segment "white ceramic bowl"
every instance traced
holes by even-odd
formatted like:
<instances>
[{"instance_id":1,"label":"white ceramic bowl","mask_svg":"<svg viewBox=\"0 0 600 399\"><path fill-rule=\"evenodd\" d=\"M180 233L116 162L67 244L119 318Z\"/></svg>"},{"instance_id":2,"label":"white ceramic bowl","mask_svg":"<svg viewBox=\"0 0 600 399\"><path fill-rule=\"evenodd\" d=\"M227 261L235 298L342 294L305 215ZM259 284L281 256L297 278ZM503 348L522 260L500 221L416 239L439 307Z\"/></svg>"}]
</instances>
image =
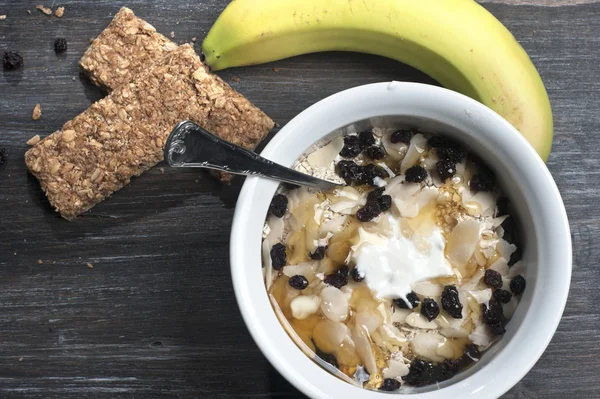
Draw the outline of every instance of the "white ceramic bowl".
<instances>
[{"instance_id":1,"label":"white ceramic bowl","mask_svg":"<svg viewBox=\"0 0 600 399\"><path fill-rule=\"evenodd\" d=\"M570 282L572 257L570 232L566 213L558 190L547 168L526 140L506 121L490 109L471 99L443 88L413 83L386 82L357 87L333 95L308 108L287 124L268 144L261 155L285 166L291 166L310 147L321 139L343 133L352 124L359 130L370 126L387 127L415 125L428 131L445 133L461 142L484 159L495 171L502 187L516 207L524 240L527 288L504 336L484 354L476 365L438 386L418 389L409 397L417 399L468 398L498 398L520 380L533 366L547 347L559 323L567 298ZM232 277L238 303L247 326L262 352L281 374L306 395L315 398L381 398L388 394L358 388L333 376L309 359L289 337L275 315L266 292L261 267L261 235L269 204L278 186L276 182L256 177L248 177L239 196L232 228L230 251Z\"/></svg>"}]
</instances>

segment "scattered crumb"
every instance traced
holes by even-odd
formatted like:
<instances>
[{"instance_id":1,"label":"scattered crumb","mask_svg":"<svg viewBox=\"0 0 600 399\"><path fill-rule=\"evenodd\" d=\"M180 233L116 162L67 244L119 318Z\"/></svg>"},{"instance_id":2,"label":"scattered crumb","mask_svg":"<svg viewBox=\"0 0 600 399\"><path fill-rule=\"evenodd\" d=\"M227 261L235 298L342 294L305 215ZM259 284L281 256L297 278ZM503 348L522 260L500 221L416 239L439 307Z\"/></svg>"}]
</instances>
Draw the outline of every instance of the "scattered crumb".
<instances>
[{"instance_id":1,"label":"scattered crumb","mask_svg":"<svg viewBox=\"0 0 600 399\"><path fill-rule=\"evenodd\" d=\"M192 40L191 38L192 42L196 42L197 38L196 37L192 37Z\"/></svg>"},{"instance_id":2,"label":"scattered crumb","mask_svg":"<svg viewBox=\"0 0 600 399\"><path fill-rule=\"evenodd\" d=\"M42 263L43 265L43 261L40 259L38 259L37 263L41 265Z\"/></svg>"},{"instance_id":3,"label":"scattered crumb","mask_svg":"<svg viewBox=\"0 0 600 399\"><path fill-rule=\"evenodd\" d=\"M47 7L45 7L42 5L37 5L36 8L37 9L44 13L46 15L51 15L52 13L52 9Z\"/></svg>"},{"instance_id":4,"label":"scattered crumb","mask_svg":"<svg viewBox=\"0 0 600 399\"><path fill-rule=\"evenodd\" d=\"M18 359L20 363L22 360L23 362L24 357L22 356Z\"/></svg>"},{"instance_id":5,"label":"scattered crumb","mask_svg":"<svg viewBox=\"0 0 600 399\"><path fill-rule=\"evenodd\" d=\"M26 144L32 146L39 142L40 140L40 136L38 135L36 135L30 139L26 142Z\"/></svg>"},{"instance_id":6,"label":"scattered crumb","mask_svg":"<svg viewBox=\"0 0 600 399\"><path fill-rule=\"evenodd\" d=\"M179 25L180 22L178 21L177 20L176 25Z\"/></svg>"},{"instance_id":7,"label":"scattered crumb","mask_svg":"<svg viewBox=\"0 0 600 399\"><path fill-rule=\"evenodd\" d=\"M73 81L76 81L76 77L74 75L72 78Z\"/></svg>"},{"instance_id":8,"label":"scattered crumb","mask_svg":"<svg viewBox=\"0 0 600 399\"><path fill-rule=\"evenodd\" d=\"M87 263L87 267L91 269L93 268L93 265L91 263Z\"/></svg>"},{"instance_id":9,"label":"scattered crumb","mask_svg":"<svg viewBox=\"0 0 600 399\"><path fill-rule=\"evenodd\" d=\"M233 77L232 80L234 82L240 82L240 78L238 77Z\"/></svg>"},{"instance_id":10,"label":"scattered crumb","mask_svg":"<svg viewBox=\"0 0 600 399\"><path fill-rule=\"evenodd\" d=\"M159 171L162 173L160 174L164 174L164 168L162 167L160 169L159 167Z\"/></svg>"},{"instance_id":11,"label":"scattered crumb","mask_svg":"<svg viewBox=\"0 0 600 399\"><path fill-rule=\"evenodd\" d=\"M0 20L5 20L7 16L5 15L0 15Z\"/></svg>"},{"instance_id":12,"label":"scattered crumb","mask_svg":"<svg viewBox=\"0 0 600 399\"><path fill-rule=\"evenodd\" d=\"M273 68L273 72L278 73L279 72L279 68L275 67Z\"/></svg>"},{"instance_id":13,"label":"scattered crumb","mask_svg":"<svg viewBox=\"0 0 600 399\"><path fill-rule=\"evenodd\" d=\"M52 264L55 264L56 262L57 261L53 261Z\"/></svg>"},{"instance_id":14,"label":"scattered crumb","mask_svg":"<svg viewBox=\"0 0 600 399\"><path fill-rule=\"evenodd\" d=\"M279 128L281 125L279 123L275 122L274 127L275 127Z\"/></svg>"},{"instance_id":15,"label":"scattered crumb","mask_svg":"<svg viewBox=\"0 0 600 399\"><path fill-rule=\"evenodd\" d=\"M60 18L64 15L64 9L66 8L62 7L58 7L55 11L55 15Z\"/></svg>"},{"instance_id":16,"label":"scattered crumb","mask_svg":"<svg viewBox=\"0 0 600 399\"><path fill-rule=\"evenodd\" d=\"M39 120L42 114L41 112L41 108L40 104L36 104L33 110L32 117L33 120Z\"/></svg>"},{"instance_id":17,"label":"scattered crumb","mask_svg":"<svg viewBox=\"0 0 600 399\"><path fill-rule=\"evenodd\" d=\"M31 14L31 11L30 10L26 10L27 14Z\"/></svg>"},{"instance_id":18,"label":"scattered crumb","mask_svg":"<svg viewBox=\"0 0 600 399\"><path fill-rule=\"evenodd\" d=\"M90 38L89 41L90 45L91 44L94 42L94 38Z\"/></svg>"},{"instance_id":19,"label":"scattered crumb","mask_svg":"<svg viewBox=\"0 0 600 399\"><path fill-rule=\"evenodd\" d=\"M173 38L175 37L175 34L173 30L170 34L170 37Z\"/></svg>"}]
</instances>

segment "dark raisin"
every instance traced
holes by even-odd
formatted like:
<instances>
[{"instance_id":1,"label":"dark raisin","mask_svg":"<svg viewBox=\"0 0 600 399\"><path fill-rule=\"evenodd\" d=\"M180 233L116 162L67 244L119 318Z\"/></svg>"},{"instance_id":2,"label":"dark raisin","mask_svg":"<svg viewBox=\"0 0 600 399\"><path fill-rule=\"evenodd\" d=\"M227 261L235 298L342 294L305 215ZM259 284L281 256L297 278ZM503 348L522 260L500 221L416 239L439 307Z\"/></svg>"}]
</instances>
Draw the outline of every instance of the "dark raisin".
<instances>
[{"instance_id":1,"label":"dark raisin","mask_svg":"<svg viewBox=\"0 0 600 399\"><path fill-rule=\"evenodd\" d=\"M399 389L401 385L399 381L393 378L384 378L383 383L379 389L383 391L395 391Z\"/></svg>"},{"instance_id":2,"label":"dark raisin","mask_svg":"<svg viewBox=\"0 0 600 399\"><path fill-rule=\"evenodd\" d=\"M447 380L453 377L459 370L459 365L457 361L451 360L445 360L444 362L436 366L434 370L434 376L435 382L439 382Z\"/></svg>"},{"instance_id":3,"label":"dark raisin","mask_svg":"<svg viewBox=\"0 0 600 399\"><path fill-rule=\"evenodd\" d=\"M280 270L286 263L286 249L284 245L280 243L274 245L271 249L270 254L272 262L272 267L276 270Z\"/></svg>"},{"instance_id":4,"label":"dark raisin","mask_svg":"<svg viewBox=\"0 0 600 399\"><path fill-rule=\"evenodd\" d=\"M314 260L321 260L324 258L326 250L327 250L327 246L318 246L313 253L309 254L310 258Z\"/></svg>"},{"instance_id":5,"label":"dark raisin","mask_svg":"<svg viewBox=\"0 0 600 399\"><path fill-rule=\"evenodd\" d=\"M300 275L296 275L289 278L288 282L291 287L298 290L303 290L309 285L308 281L305 276Z\"/></svg>"},{"instance_id":6,"label":"dark raisin","mask_svg":"<svg viewBox=\"0 0 600 399\"><path fill-rule=\"evenodd\" d=\"M497 206L497 210L496 217L503 216L508 214L509 202L508 198L504 197L498 199L496 204Z\"/></svg>"},{"instance_id":7,"label":"dark raisin","mask_svg":"<svg viewBox=\"0 0 600 399\"><path fill-rule=\"evenodd\" d=\"M367 201L369 202L373 201L377 201L383 194L385 190L385 187L381 187L373 190L367 195Z\"/></svg>"},{"instance_id":8,"label":"dark raisin","mask_svg":"<svg viewBox=\"0 0 600 399\"><path fill-rule=\"evenodd\" d=\"M392 199L390 195L384 195L377 199L381 210L381 212L385 212L391 209L392 203Z\"/></svg>"},{"instance_id":9,"label":"dark raisin","mask_svg":"<svg viewBox=\"0 0 600 399\"><path fill-rule=\"evenodd\" d=\"M400 308L405 309L414 308L418 307L420 301L416 293L414 292L410 292L410 293L406 295L406 299L408 300L409 304L403 299L402 298L398 298L393 300L396 305Z\"/></svg>"},{"instance_id":10,"label":"dark raisin","mask_svg":"<svg viewBox=\"0 0 600 399\"><path fill-rule=\"evenodd\" d=\"M418 183L424 181L427 177L427 171L422 166L416 165L407 169L405 173L405 181L414 183Z\"/></svg>"},{"instance_id":11,"label":"dark raisin","mask_svg":"<svg viewBox=\"0 0 600 399\"><path fill-rule=\"evenodd\" d=\"M505 304L511 301L512 296L511 292L508 291L503 289L496 289L493 293L493 298L497 301Z\"/></svg>"},{"instance_id":12,"label":"dark raisin","mask_svg":"<svg viewBox=\"0 0 600 399\"><path fill-rule=\"evenodd\" d=\"M440 160L444 160L456 163L462 162L465 157L465 152L462 148L458 147L442 147L436 149L438 156Z\"/></svg>"},{"instance_id":13,"label":"dark raisin","mask_svg":"<svg viewBox=\"0 0 600 399\"><path fill-rule=\"evenodd\" d=\"M522 259L522 252L521 248L517 248L511 255L509 261L508 260L508 265L509 267L514 265L516 263Z\"/></svg>"},{"instance_id":14,"label":"dark raisin","mask_svg":"<svg viewBox=\"0 0 600 399\"><path fill-rule=\"evenodd\" d=\"M495 179L494 175L489 171L484 171L482 170L474 175L471 179L469 183L471 190L478 192L486 192L493 191L494 187Z\"/></svg>"},{"instance_id":15,"label":"dark raisin","mask_svg":"<svg viewBox=\"0 0 600 399\"><path fill-rule=\"evenodd\" d=\"M365 274L359 271L357 267L354 267L351 271L350 273L352 277L355 282L362 282L365 278Z\"/></svg>"},{"instance_id":16,"label":"dark raisin","mask_svg":"<svg viewBox=\"0 0 600 399\"><path fill-rule=\"evenodd\" d=\"M426 298L422 301L421 308L421 314L427 318L429 322L430 321L434 320L439 314L440 312L439 307L435 300L434 300L430 298Z\"/></svg>"},{"instance_id":17,"label":"dark raisin","mask_svg":"<svg viewBox=\"0 0 600 399\"><path fill-rule=\"evenodd\" d=\"M363 131L358 134L358 140L360 148L364 150L365 149L375 144L375 140L373 135L371 131Z\"/></svg>"},{"instance_id":18,"label":"dark raisin","mask_svg":"<svg viewBox=\"0 0 600 399\"><path fill-rule=\"evenodd\" d=\"M494 299L490 299L488 303L489 307L482 303L483 321L489 326L491 331L496 335L504 334L505 330L505 326L507 321L504 316L502 306L499 302Z\"/></svg>"},{"instance_id":19,"label":"dark raisin","mask_svg":"<svg viewBox=\"0 0 600 399\"><path fill-rule=\"evenodd\" d=\"M350 271L348 266L344 265L340 267L339 268L336 272L336 273L341 275L346 278L348 277Z\"/></svg>"},{"instance_id":20,"label":"dark raisin","mask_svg":"<svg viewBox=\"0 0 600 399\"><path fill-rule=\"evenodd\" d=\"M486 285L493 288L498 289L502 288L503 282L502 277L500 273L496 271L491 269L487 269L485 272L484 277L484 281Z\"/></svg>"},{"instance_id":21,"label":"dark raisin","mask_svg":"<svg viewBox=\"0 0 600 399\"><path fill-rule=\"evenodd\" d=\"M448 179L453 177L457 173L456 165L454 161L441 159L436 164L436 170L440 179L444 182Z\"/></svg>"},{"instance_id":22,"label":"dark raisin","mask_svg":"<svg viewBox=\"0 0 600 399\"><path fill-rule=\"evenodd\" d=\"M337 368L338 368L338 364L337 360L333 354L328 354L322 351L315 345L316 349L316 355L324 361L328 363Z\"/></svg>"},{"instance_id":23,"label":"dark raisin","mask_svg":"<svg viewBox=\"0 0 600 399\"><path fill-rule=\"evenodd\" d=\"M378 202L367 202L364 206L357 211L356 216L359 221L363 222L367 222L372 220L378 216L381 212L380 206Z\"/></svg>"},{"instance_id":24,"label":"dark raisin","mask_svg":"<svg viewBox=\"0 0 600 399\"><path fill-rule=\"evenodd\" d=\"M344 137L344 145L339 155L345 158L353 158L359 155L362 149L361 149L358 136L354 135Z\"/></svg>"},{"instance_id":25,"label":"dark raisin","mask_svg":"<svg viewBox=\"0 0 600 399\"><path fill-rule=\"evenodd\" d=\"M369 146L364 152L364 154L368 157L373 160L377 160L381 159L385 157L385 152L383 148L379 146Z\"/></svg>"},{"instance_id":26,"label":"dark raisin","mask_svg":"<svg viewBox=\"0 0 600 399\"><path fill-rule=\"evenodd\" d=\"M347 285L348 284L348 280L347 276L343 276L342 274L336 272L328 275L324 278L324 282L329 285L333 286L339 289L343 286Z\"/></svg>"},{"instance_id":27,"label":"dark raisin","mask_svg":"<svg viewBox=\"0 0 600 399\"><path fill-rule=\"evenodd\" d=\"M437 149L442 148L460 148L460 145L456 142L446 137L442 136L432 136L432 137L428 139L428 144L432 147Z\"/></svg>"},{"instance_id":28,"label":"dark raisin","mask_svg":"<svg viewBox=\"0 0 600 399\"><path fill-rule=\"evenodd\" d=\"M55 52L56 54L60 54L66 52L67 50L67 42L65 38L56 38L54 42L54 46Z\"/></svg>"},{"instance_id":29,"label":"dark raisin","mask_svg":"<svg viewBox=\"0 0 600 399\"><path fill-rule=\"evenodd\" d=\"M516 226L515 221L513 217L510 216L504 220L501 225L503 229L504 233L502 238L506 241L512 244L515 243L516 239Z\"/></svg>"},{"instance_id":30,"label":"dark raisin","mask_svg":"<svg viewBox=\"0 0 600 399\"><path fill-rule=\"evenodd\" d=\"M421 386L429 384L434 382L434 367L432 363L422 359L415 359L410 363L409 373L405 376L401 378L407 383L414 386Z\"/></svg>"},{"instance_id":31,"label":"dark raisin","mask_svg":"<svg viewBox=\"0 0 600 399\"><path fill-rule=\"evenodd\" d=\"M19 68L22 67L23 63L23 59L22 55L18 52L5 51L3 55L3 67L8 70L14 70Z\"/></svg>"},{"instance_id":32,"label":"dark raisin","mask_svg":"<svg viewBox=\"0 0 600 399\"><path fill-rule=\"evenodd\" d=\"M476 361L480 359L481 358L481 354L479 350L476 345L472 344L468 344L465 348L464 355L470 358L471 360Z\"/></svg>"},{"instance_id":33,"label":"dark raisin","mask_svg":"<svg viewBox=\"0 0 600 399\"><path fill-rule=\"evenodd\" d=\"M510 283L510 289L514 295L521 295L524 291L526 287L526 281L523 276L519 275L513 278Z\"/></svg>"},{"instance_id":34,"label":"dark raisin","mask_svg":"<svg viewBox=\"0 0 600 399\"><path fill-rule=\"evenodd\" d=\"M456 319L462 318L462 312L463 306L460 301L457 289L454 285L445 286L441 298L442 308L452 317Z\"/></svg>"},{"instance_id":35,"label":"dark raisin","mask_svg":"<svg viewBox=\"0 0 600 399\"><path fill-rule=\"evenodd\" d=\"M402 142L402 143L409 144L412 138L414 133L412 130L408 129L400 129L400 130L393 132L390 138L391 143L395 143L394 144Z\"/></svg>"},{"instance_id":36,"label":"dark raisin","mask_svg":"<svg viewBox=\"0 0 600 399\"><path fill-rule=\"evenodd\" d=\"M6 149L4 148L0 148L0 165L2 165L6 162L8 154Z\"/></svg>"},{"instance_id":37,"label":"dark raisin","mask_svg":"<svg viewBox=\"0 0 600 399\"><path fill-rule=\"evenodd\" d=\"M489 324L488 325L493 334L497 335L501 335L505 333L506 331L505 326L505 322L498 322Z\"/></svg>"},{"instance_id":38,"label":"dark raisin","mask_svg":"<svg viewBox=\"0 0 600 399\"><path fill-rule=\"evenodd\" d=\"M283 217L287 209L288 204L288 200L286 196L282 194L276 194L273 198L269 207L269 213L270 213L279 218Z\"/></svg>"},{"instance_id":39,"label":"dark raisin","mask_svg":"<svg viewBox=\"0 0 600 399\"><path fill-rule=\"evenodd\" d=\"M373 164L369 164L364 167L364 170L365 178L364 182L369 184L373 184L373 180L377 177L383 179L387 177L388 177L388 173L381 167L377 165Z\"/></svg>"},{"instance_id":40,"label":"dark raisin","mask_svg":"<svg viewBox=\"0 0 600 399\"><path fill-rule=\"evenodd\" d=\"M365 170L354 162L350 161L342 160L336 166L338 175L344 179L348 185L352 185L361 184L365 181Z\"/></svg>"}]
</instances>

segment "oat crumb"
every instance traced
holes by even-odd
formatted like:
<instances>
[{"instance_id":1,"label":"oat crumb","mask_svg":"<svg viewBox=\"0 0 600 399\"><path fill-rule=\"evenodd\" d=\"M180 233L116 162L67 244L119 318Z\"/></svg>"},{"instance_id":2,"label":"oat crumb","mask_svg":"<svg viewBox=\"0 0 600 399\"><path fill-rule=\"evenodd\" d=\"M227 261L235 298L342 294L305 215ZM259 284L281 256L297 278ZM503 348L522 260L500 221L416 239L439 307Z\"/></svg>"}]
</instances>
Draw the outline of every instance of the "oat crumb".
<instances>
[{"instance_id":1,"label":"oat crumb","mask_svg":"<svg viewBox=\"0 0 600 399\"><path fill-rule=\"evenodd\" d=\"M4 20L8 17L6 15L0 15L0 20Z\"/></svg>"},{"instance_id":2,"label":"oat crumb","mask_svg":"<svg viewBox=\"0 0 600 399\"><path fill-rule=\"evenodd\" d=\"M159 167L159 171L162 173L160 174L164 174L164 168L162 167L160 169Z\"/></svg>"},{"instance_id":3,"label":"oat crumb","mask_svg":"<svg viewBox=\"0 0 600 399\"><path fill-rule=\"evenodd\" d=\"M58 7L55 12L55 16L59 17L60 19L64 14L64 9L66 8L62 7Z\"/></svg>"},{"instance_id":4,"label":"oat crumb","mask_svg":"<svg viewBox=\"0 0 600 399\"><path fill-rule=\"evenodd\" d=\"M24 357L22 356L18 359L20 363L22 360L23 362Z\"/></svg>"},{"instance_id":5,"label":"oat crumb","mask_svg":"<svg viewBox=\"0 0 600 399\"><path fill-rule=\"evenodd\" d=\"M33 110L32 115L32 119L34 120L39 120L42 114L41 112L41 108L40 104L36 104Z\"/></svg>"},{"instance_id":6,"label":"oat crumb","mask_svg":"<svg viewBox=\"0 0 600 399\"><path fill-rule=\"evenodd\" d=\"M91 263L87 263L87 267L91 269L93 268L93 265Z\"/></svg>"},{"instance_id":7,"label":"oat crumb","mask_svg":"<svg viewBox=\"0 0 600 399\"><path fill-rule=\"evenodd\" d=\"M40 141L40 136L38 135L36 135L34 136L26 142L26 144L32 146L36 144Z\"/></svg>"},{"instance_id":8,"label":"oat crumb","mask_svg":"<svg viewBox=\"0 0 600 399\"><path fill-rule=\"evenodd\" d=\"M76 77L74 75L72 78L73 81L76 81Z\"/></svg>"},{"instance_id":9,"label":"oat crumb","mask_svg":"<svg viewBox=\"0 0 600 399\"><path fill-rule=\"evenodd\" d=\"M173 38L175 37L175 34L173 30L170 34L170 37Z\"/></svg>"},{"instance_id":10,"label":"oat crumb","mask_svg":"<svg viewBox=\"0 0 600 399\"><path fill-rule=\"evenodd\" d=\"M196 42L197 38L198 37L192 37L191 41L194 42Z\"/></svg>"},{"instance_id":11,"label":"oat crumb","mask_svg":"<svg viewBox=\"0 0 600 399\"><path fill-rule=\"evenodd\" d=\"M26 10L27 14L31 14L31 11L30 10Z\"/></svg>"},{"instance_id":12,"label":"oat crumb","mask_svg":"<svg viewBox=\"0 0 600 399\"><path fill-rule=\"evenodd\" d=\"M275 67L273 68L273 72L278 73L279 72L279 68Z\"/></svg>"},{"instance_id":13,"label":"oat crumb","mask_svg":"<svg viewBox=\"0 0 600 399\"><path fill-rule=\"evenodd\" d=\"M234 82L240 82L240 78L238 77L233 77L232 80Z\"/></svg>"},{"instance_id":14,"label":"oat crumb","mask_svg":"<svg viewBox=\"0 0 600 399\"><path fill-rule=\"evenodd\" d=\"M36 8L37 9L44 13L46 15L51 15L52 13L52 9L47 7L45 7L42 5L37 5Z\"/></svg>"},{"instance_id":15,"label":"oat crumb","mask_svg":"<svg viewBox=\"0 0 600 399\"><path fill-rule=\"evenodd\" d=\"M43 265L43 261L40 259L38 259L37 263L41 265L42 263Z\"/></svg>"}]
</instances>

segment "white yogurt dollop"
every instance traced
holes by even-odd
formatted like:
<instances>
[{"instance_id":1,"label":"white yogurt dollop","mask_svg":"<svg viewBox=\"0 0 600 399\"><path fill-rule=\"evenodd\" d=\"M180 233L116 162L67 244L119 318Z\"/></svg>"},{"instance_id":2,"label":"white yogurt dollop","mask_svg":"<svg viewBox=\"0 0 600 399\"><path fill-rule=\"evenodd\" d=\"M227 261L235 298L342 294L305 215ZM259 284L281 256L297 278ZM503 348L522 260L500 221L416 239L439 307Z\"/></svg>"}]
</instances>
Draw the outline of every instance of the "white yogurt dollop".
<instances>
[{"instance_id":1,"label":"white yogurt dollop","mask_svg":"<svg viewBox=\"0 0 600 399\"><path fill-rule=\"evenodd\" d=\"M365 282L374 294L381 298L402 298L406 300L406 295L412 291L413 284L418 282L452 274L452 267L445 257L444 252L446 241L441 230L436 226L427 237L419 237L419 243L405 237L400 232L397 220L389 216L394 232L388 237L375 233L370 233L359 227L359 241L352 249L351 256L361 274L365 274ZM424 247L423 240L429 244Z\"/></svg>"}]
</instances>

